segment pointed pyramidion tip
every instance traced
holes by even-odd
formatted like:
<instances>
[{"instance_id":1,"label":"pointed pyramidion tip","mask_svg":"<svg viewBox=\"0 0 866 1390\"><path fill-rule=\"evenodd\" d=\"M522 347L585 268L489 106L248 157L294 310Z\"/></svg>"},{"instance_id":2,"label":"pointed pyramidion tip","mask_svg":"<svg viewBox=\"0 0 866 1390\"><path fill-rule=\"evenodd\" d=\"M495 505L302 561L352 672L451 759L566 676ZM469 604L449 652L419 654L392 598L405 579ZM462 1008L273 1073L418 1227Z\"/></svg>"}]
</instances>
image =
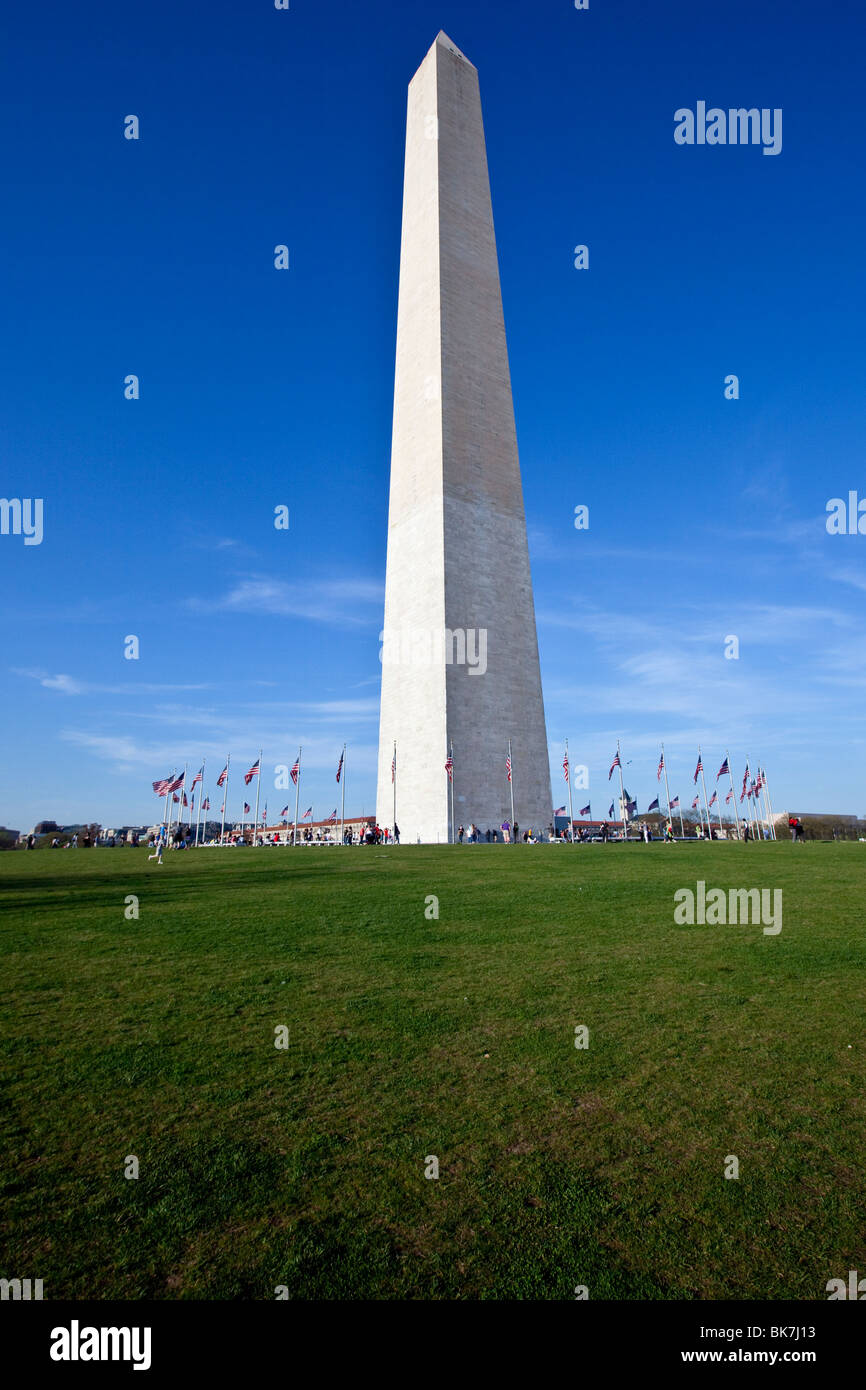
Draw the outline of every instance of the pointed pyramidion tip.
<instances>
[{"instance_id":1,"label":"pointed pyramidion tip","mask_svg":"<svg viewBox=\"0 0 866 1390\"><path fill-rule=\"evenodd\" d=\"M450 38L444 31L440 30L431 48L444 47L467 63L471 61L466 56Z\"/></svg>"}]
</instances>

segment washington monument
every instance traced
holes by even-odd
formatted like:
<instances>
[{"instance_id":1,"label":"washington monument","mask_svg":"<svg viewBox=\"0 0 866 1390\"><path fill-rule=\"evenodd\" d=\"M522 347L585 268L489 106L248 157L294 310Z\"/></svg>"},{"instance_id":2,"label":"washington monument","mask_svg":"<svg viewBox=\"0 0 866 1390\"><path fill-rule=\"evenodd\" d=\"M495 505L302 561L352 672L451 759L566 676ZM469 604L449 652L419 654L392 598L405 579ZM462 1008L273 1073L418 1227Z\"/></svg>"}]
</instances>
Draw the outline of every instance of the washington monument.
<instances>
[{"instance_id":1,"label":"washington monument","mask_svg":"<svg viewBox=\"0 0 866 1390\"><path fill-rule=\"evenodd\" d=\"M552 818L551 788L529 558L477 70L441 31L409 85L395 380L378 768L377 821L384 826L397 822L403 842L443 843L452 838L451 793L456 825L475 823L483 833L516 820L522 828L545 832ZM445 768L453 747L453 787ZM505 767L510 747L512 782Z\"/></svg>"}]
</instances>

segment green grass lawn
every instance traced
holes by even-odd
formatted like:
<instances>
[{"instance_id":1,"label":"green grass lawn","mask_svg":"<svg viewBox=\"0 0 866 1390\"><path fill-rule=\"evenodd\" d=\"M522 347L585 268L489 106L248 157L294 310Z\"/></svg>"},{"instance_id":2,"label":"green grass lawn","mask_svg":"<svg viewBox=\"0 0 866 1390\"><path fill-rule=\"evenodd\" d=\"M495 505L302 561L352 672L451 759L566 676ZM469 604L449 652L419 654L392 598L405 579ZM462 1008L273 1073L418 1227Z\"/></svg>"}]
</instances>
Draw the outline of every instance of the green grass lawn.
<instances>
[{"instance_id":1,"label":"green grass lawn","mask_svg":"<svg viewBox=\"0 0 866 1390\"><path fill-rule=\"evenodd\" d=\"M866 950L864 944L866 846L782 843L248 850L167 853L161 869L141 849L2 853L2 1054L0 1274L45 1280L45 1298L273 1298L279 1284L294 1298L571 1298L580 1283L593 1299L824 1298L827 1279L866 1269ZM710 886L782 888L785 921L778 937L749 926L675 926L673 892L701 879ZM138 895L139 920L124 919L126 895ZM739 1158L739 1180L724 1179L726 1156ZM439 920L424 917L427 895L439 896ZM424 1178L427 1155L439 1158L439 1180ZM139 1179L123 1176L127 1155L139 1158ZM589 1048L574 1047L578 1024L589 1027ZM288 1050L274 1047L277 1026L289 1027Z\"/></svg>"}]
</instances>

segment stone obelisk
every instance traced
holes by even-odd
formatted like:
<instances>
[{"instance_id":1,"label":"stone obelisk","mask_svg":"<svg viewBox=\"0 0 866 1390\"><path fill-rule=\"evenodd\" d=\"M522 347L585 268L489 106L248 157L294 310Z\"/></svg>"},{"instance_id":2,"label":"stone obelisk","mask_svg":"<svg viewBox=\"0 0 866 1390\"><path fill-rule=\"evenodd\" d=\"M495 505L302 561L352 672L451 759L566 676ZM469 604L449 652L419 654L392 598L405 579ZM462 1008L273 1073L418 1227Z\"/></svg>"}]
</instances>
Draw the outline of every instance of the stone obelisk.
<instances>
[{"instance_id":1,"label":"stone obelisk","mask_svg":"<svg viewBox=\"0 0 866 1390\"><path fill-rule=\"evenodd\" d=\"M486 831L513 819L522 827L545 833L553 815L532 587L477 70L441 32L409 85L391 469L376 819L388 827L396 816L403 844L447 842L453 836L446 759L453 747L454 821ZM510 742L513 782L506 780Z\"/></svg>"}]
</instances>

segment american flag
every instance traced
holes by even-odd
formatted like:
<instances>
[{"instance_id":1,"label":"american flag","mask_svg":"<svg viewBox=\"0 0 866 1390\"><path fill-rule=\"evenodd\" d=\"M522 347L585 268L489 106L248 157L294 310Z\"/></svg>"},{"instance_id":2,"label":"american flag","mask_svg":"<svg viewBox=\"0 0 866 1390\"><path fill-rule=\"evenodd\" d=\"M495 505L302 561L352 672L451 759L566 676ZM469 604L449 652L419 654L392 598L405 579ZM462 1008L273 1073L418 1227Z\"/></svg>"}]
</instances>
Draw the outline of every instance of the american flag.
<instances>
[{"instance_id":1,"label":"american flag","mask_svg":"<svg viewBox=\"0 0 866 1390\"><path fill-rule=\"evenodd\" d=\"M693 780L695 784L699 775L702 771L702 762L700 754L699 754L696 768Z\"/></svg>"},{"instance_id":2,"label":"american flag","mask_svg":"<svg viewBox=\"0 0 866 1390\"><path fill-rule=\"evenodd\" d=\"M729 764L727 755L717 774L717 780L724 775L729 775Z\"/></svg>"},{"instance_id":3,"label":"american flag","mask_svg":"<svg viewBox=\"0 0 866 1390\"><path fill-rule=\"evenodd\" d=\"M227 778L228 772L228 763L220 775L217 780L217 787L224 787Z\"/></svg>"},{"instance_id":4,"label":"american flag","mask_svg":"<svg viewBox=\"0 0 866 1390\"><path fill-rule=\"evenodd\" d=\"M512 763L510 753L506 759L506 769L507 779L510 783L512 780Z\"/></svg>"},{"instance_id":5,"label":"american flag","mask_svg":"<svg viewBox=\"0 0 866 1390\"><path fill-rule=\"evenodd\" d=\"M568 753L566 752L564 756L563 763L564 780L567 784L569 781L569 764Z\"/></svg>"},{"instance_id":6,"label":"american flag","mask_svg":"<svg viewBox=\"0 0 866 1390\"><path fill-rule=\"evenodd\" d=\"M614 769L621 766L620 756L619 751L617 751L610 769L609 774L609 780L611 779Z\"/></svg>"},{"instance_id":7,"label":"american flag","mask_svg":"<svg viewBox=\"0 0 866 1390\"><path fill-rule=\"evenodd\" d=\"M289 809L288 803L282 810L280 814L281 818L287 816Z\"/></svg>"},{"instance_id":8,"label":"american flag","mask_svg":"<svg viewBox=\"0 0 866 1390\"><path fill-rule=\"evenodd\" d=\"M749 777L749 769L747 764L744 773L742 790L745 792Z\"/></svg>"},{"instance_id":9,"label":"american flag","mask_svg":"<svg viewBox=\"0 0 866 1390\"><path fill-rule=\"evenodd\" d=\"M311 805L303 814L302 819L306 819L311 817L313 809Z\"/></svg>"},{"instance_id":10,"label":"american flag","mask_svg":"<svg viewBox=\"0 0 866 1390\"><path fill-rule=\"evenodd\" d=\"M336 774L336 781L338 784L340 783L343 765L344 754L341 753L339 761L338 768Z\"/></svg>"},{"instance_id":11,"label":"american flag","mask_svg":"<svg viewBox=\"0 0 866 1390\"><path fill-rule=\"evenodd\" d=\"M248 803L244 802L244 815L251 813L251 808Z\"/></svg>"},{"instance_id":12,"label":"american flag","mask_svg":"<svg viewBox=\"0 0 866 1390\"><path fill-rule=\"evenodd\" d=\"M726 797L726 804L732 800L733 794L733 790L729 792L728 793Z\"/></svg>"},{"instance_id":13,"label":"american flag","mask_svg":"<svg viewBox=\"0 0 866 1390\"><path fill-rule=\"evenodd\" d=\"M179 803L180 799L176 793L172 793L172 800L175 804Z\"/></svg>"},{"instance_id":14,"label":"american flag","mask_svg":"<svg viewBox=\"0 0 866 1390\"><path fill-rule=\"evenodd\" d=\"M709 802L709 807L712 807L716 803L717 799L717 793L715 789Z\"/></svg>"},{"instance_id":15,"label":"american flag","mask_svg":"<svg viewBox=\"0 0 866 1390\"><path fill-rule=\"evenodd\" d=\"M614 812L614 807L613 802L609 808L608 817L612 820Z\"/></svg>"},{"instance_id":16,"label":"american flag","mask_svg":"<svg viewBox=\"0 0 866 1390\"><path fill-rule=\"evenodd\" d=\"M337 814L336 807L328 818L327 817L328 822L335 822Z\"/></svg>"},{"instance_id":17,"label":"american flag","mask_svg":"<svg viewBox=\"0 0 866 1390\"><path fill-rule=\"evenodd\" d=\"M183 806L188 808L189 803L188 802L186 792L184 791L182 800Z\"/></svg>"},{"instance_id":18,"label":"american flag","mask_svg":"<svg viewBox=\"0 0 866 1390\"><path fill-rule=\"evenodd\" d=\"M225 809L225 805L223 802L220 807L220 813L224 815Z\"/></svg>"},{"instance_id":19,"label":"american flag","mask_svg":"<svg viewBox=\"0 0 866 1390\"><path fill-rule=\"evenodd\" d=\"M696 797L693 802L691 808L693 810L698 808L699 804L699 797Z\"/></svg>"},{"instance_id":20,"label":"american flag","mask_svg":"<svg viewBox=\"0 0 866 1390\"><path fill-rule=\"evenodd\" d=\"M297 759L290 772L290 776L292 780L293 784L297 785L299 776L299 759Z\"/></svg>"},{"instance_id":21,"label":"american flag","mask_svg":"<svg viewBox=\"0 0 866 1390\"><path fill-rule=\"evenodd\" d=\"M183 786L185 778L185 774L181 774L180 776L172 781L170 781L165 791L175 792Z\"/></svg>"},{"instance_id":22,"label":"american flag","mask_svg":"<svg viewBox=\"0 0 866 1390\"><path fill-rule=\"evenodd\" d=\"M210 808L209 798L205 798L201 805L200 809L204 811L205 810L209 810Z\"/></svg>"},{"instance_id":23,"label":"american flag","mask_svg":"<svg viewBox=\"0 0 866 1390\"><path fill-rule=\"evenodd\" d=\"M565 814L565 805L555 809L553 815L558 816Z\"/></svg>"},{"instance_id":24,"label":"american flag","mask_svg":"<svg viewBox=\"0 0 866 1390\"><path fill-rule=\"evenodd\" d=\"M669 809L672 811L679 808L679 800L678 796L671 800Z\"/></svg>"},{"instance_id":25,"label":"american flag","mask_svg":"<svg viewBox=\"0 0 866 1390\"><path fill-rule=\"evenodd\" d=\"M591 806L590 804L580 809L579 814L582 816L591 814Z\"/></svg>"},{"instance_id":26,"label":"american flag","mask_svg":"<svg viewBox=\"0 0 866 1390\"><path fill-rule=\"evenodd\" d=\"M446 757L446 760L444 766L450 782L453 781L453 760L450 754Z\"/></svg>"},{"instance_id":27,"label":"american flag","mask_svg":"<svg viewBox=\"0 0 866 1390\"><path fill-rule=\"evenodd\" d=\"M648 807L647 810L649 812L655 810L659 810L659 801L657 797Z\"/></svg>"},{"instance_id":28,"label":"american flag","mask_svg":"<svg viewBox=\"0 0 866 1390\"><path fill-rule=\"evenodd\" d=\"M665 767L664 760L664 754L662 753L660 757L657 773L657 780L660 781Z\"/></svg>"},{"instance_id":29,"label":"american flag","mask_svg":"<svg viewBox=\"0 0 866 1390\"><path fill-rule=\"evenodd\" d=\"M756 793L760 792L763 786L762 775L761 770L759 769L757 778L755 784L755 789Z\"/></svg>"},{"instance_id":30,"label":"american flag","mask_svg":"<svg viewBox=\"0 0 866 1390\"><path fill-rule=\"evenodd\" d=\"M395 782L396 774L396 750L395 748L392 759L391 772L391 779L393 784Z\"/></svg>"},{"instance_id":31,"label":"american flag","mask_svg":"<svg viewBox=\"0 0 866 1390\"><path fill-rule=\"evenodd\" d=\"M202 781L203 777L203 765L202 768L198 774L194 778L190 790L194 790L195 787L198 782Z\"/></svg>"},{"instance_id":32,"label":"american flag","mask_svg":"<svg viewBox=\"0 0 866 1390\"><path fill-rule=\"evenodd\" d=\"M245 785L249 785L253 777L258 776L260 768L259 769L260 759L255 762L244 776Z\"/></svg>"},{"instance_id":33,"label":"american flag","mask_svg":"<svg viewBox=\"0 0 866 1390\"><path fill-rule=\"evenodd\" d=\"M634 800L627 800L627 814L637 814L637 803L636 799Z\"/></svg>"},{"instance_id":34,"label":"american flag","mask_svg":"<svg viewBox=\"0 0 866 1390\"><path fill-rule=\"evenodd\" d=\"M152 783L153 789L156 794L160 796L165 796L170 786L171 778L167 778L165 779L161 779Z\"/></svg>"}]
</instances>

